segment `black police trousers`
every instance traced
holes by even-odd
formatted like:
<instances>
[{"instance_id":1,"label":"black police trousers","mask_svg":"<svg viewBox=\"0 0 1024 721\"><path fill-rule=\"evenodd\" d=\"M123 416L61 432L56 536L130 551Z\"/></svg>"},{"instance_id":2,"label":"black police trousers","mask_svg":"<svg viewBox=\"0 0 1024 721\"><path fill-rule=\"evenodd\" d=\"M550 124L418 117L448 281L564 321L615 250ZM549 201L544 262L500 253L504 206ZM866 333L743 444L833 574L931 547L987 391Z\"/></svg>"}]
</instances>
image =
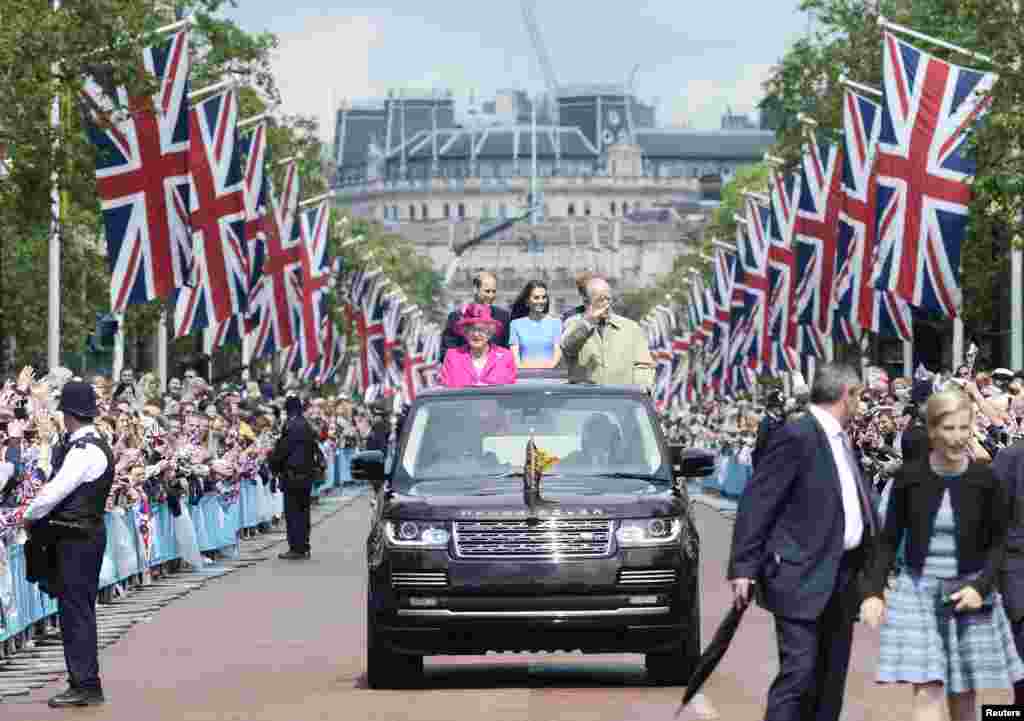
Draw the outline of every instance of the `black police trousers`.
<instances>
[{"instance_id":1,"label":"black police trousers","mask_svg":"<svg viewBox=\"0 0 1024 721\"><path fill-rule=\"evenodd\" d=\"M284 510L287 538L290 550L296 553L305 553L310 552L311 506L311 487L287 488L283 490Z\"/></svg>"},{"instance_id":2,"label":"black police trousers","mask_svg":"<svg viewBox=\"0 0 1024 721\"><path fill-rule=\"evenodd\" d=\"M58 598L59 618L66 663L72 688L101 689L99 671L96 608L100 574L106 543L106 533L104 528L98 535L90 538L65 538L57 541L57 562L63 588L62 595Z\"/></svg>"}]
</instances>

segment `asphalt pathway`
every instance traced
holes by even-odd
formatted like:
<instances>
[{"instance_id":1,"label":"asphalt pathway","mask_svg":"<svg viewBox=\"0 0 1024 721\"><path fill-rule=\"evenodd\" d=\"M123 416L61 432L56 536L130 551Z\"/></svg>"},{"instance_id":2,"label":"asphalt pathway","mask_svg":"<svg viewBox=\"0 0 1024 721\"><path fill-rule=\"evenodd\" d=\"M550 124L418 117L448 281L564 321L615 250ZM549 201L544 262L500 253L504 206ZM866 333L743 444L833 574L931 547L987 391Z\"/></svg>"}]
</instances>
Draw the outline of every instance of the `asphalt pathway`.
<instances>
[{"instance_id":1,"label":"asphalt pathway","mask_svg":"<svg viewBox=\"0 0 1024 721\"><path fill-rule=\"evenodd\" d=\"M289 563L275 558L280 547L265 551L269 559L206 582L154 612L149 622L132 626L118 641L101 652L101 666L108 702L104 707L70 711L50 711L44 701L63 686L55 681L24 696L0 700L0 721L83 718L121 721L303 721L319 719L441 721L589 721L672 720L683 688L655 688L646 682L640 655L579 656L543 655L428 658L423 689L372 692L365 685L365 540L370 518L367 498L350 501L328 500L327 514L336 511L313 530L313 560ZM777 667L771 616L756 608L749 611L731 650L705 689L711 706L727 721L756 721L763 717L763 699ZM878 653L874 633L858 627L843 721L887 721L910 718L910 688L877 687L872 681ZM733 524L728 516L701 502L696 512L703 545L704 640L708 640L725 612L731 594L723 576ZM987 702L1007 702L1008 693L985 694Z\"/></svg>"}]
</instances>

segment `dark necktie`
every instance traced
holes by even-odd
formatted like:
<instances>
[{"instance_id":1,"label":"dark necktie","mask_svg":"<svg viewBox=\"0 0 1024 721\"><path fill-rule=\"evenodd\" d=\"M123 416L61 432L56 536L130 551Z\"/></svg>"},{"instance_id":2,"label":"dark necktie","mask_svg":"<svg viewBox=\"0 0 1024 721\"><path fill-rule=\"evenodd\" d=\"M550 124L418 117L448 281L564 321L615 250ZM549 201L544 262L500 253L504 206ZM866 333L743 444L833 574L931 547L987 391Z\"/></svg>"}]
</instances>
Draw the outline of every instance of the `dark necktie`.
<instances>
[{"instance_id":1,"label":"dark necktie","mask_svg":"<svg viewBox=\"0 0 1024 721\"><path fill-rule=\"evenodd\" d=\"M864 489L863 483L858 462L848 435L843 431L840 435L850 469L853 475L861 505L864 526L873 537L876 533L873 506Z\"/></svg>"}]
</instances>

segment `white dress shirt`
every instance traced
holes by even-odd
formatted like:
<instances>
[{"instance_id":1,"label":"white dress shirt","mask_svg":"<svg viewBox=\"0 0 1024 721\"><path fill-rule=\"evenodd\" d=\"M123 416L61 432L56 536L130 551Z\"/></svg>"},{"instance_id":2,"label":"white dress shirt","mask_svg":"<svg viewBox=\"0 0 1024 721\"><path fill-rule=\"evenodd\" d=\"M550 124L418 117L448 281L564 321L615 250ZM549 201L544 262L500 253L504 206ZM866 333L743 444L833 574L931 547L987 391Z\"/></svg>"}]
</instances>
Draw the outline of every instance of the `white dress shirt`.
<instances>
[{"instance_id":1,"label":"white dress shirt","mask_svg":"<svg viewBox=\"0 0 1024 721\"><path fill-rule=\"evenodd\" d=\"M62 501L82 484L96 481L107 470L107 458L101 449L93 443L87 443L81 448L73 447L68 451L63 464L55 476L44 485L25 511L24 519L34 521L47 515ZM69 443L73 443L85 435L99 435L93 425L88 425L77 430L70 436Z\"/></svg>"},{"instance_id":2,"label":"white dress shirt","mask_svg":"<svg viewBox=\"0 0 1024 721\"><path fill-rule=\"evenodd\" d=\"M844 531L844 550L850 550L860 545L864 531L864 522L857 484L855 469L850 466L851 462L843 438L843 430L838 420L832 414L814 405L808 405L809 410L822 427L829 441L841 484L841 494L845 520Z\"/></svg>"}]
</instances>

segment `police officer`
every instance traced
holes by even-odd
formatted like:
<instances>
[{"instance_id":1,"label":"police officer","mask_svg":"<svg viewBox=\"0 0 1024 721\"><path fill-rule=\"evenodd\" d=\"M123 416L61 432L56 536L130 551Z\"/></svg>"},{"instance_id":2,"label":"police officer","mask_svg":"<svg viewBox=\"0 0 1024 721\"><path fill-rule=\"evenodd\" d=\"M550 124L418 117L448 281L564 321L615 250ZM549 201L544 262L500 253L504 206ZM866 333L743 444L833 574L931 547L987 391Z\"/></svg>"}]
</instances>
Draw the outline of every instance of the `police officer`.
<instances>
[{"instance_id":1,"label":"police officer","mask_svg":"<svg viewBox=\"0 0 1024 721\"><path fill-rule=\"evenodd\" d=\"M366 442L366 450L378 450L387 454L391 430L390 416L393 400L389 397L384 397L371 404L371 410L373 421L370 434Z\"/></svg>"},{"instance_id":2,"label":"police officer","mask_svg":"<svg viewBox=\"0 0 1024 721\"><path fill-rule=\"evenodd\" d=\"M761 457L767 447L769 438L775 430L785 424L786 420L785 407L785 393L780 389L770 389L766 394L764 401L765 412L758 426L755 445L751 455L752 467L756 468Z\"/></svg>"},{"instance_id":3,"label":"police officer","mask_svg":"<svg viewBox=\"0 0 1024 721\"><path fill-rule=\"evenodd\" d=\"M287 416L283 430L268 460L269 467L280 479L284 496L284 510L289 551L279 554L279 558L287 560L310 559L311 498L314 479L314 447L317 443L316 435L303 414L302 400L293 396L286 399L285 410Z\"/></svg>"},{"instance_id":4,"label":"police officer","mask_svg":"<svg viewBox=\"0 0 1024 721\"><path fill-rule=\"evenodd\" d=\"M104 517L106 503L114 478L113 455L108 445L92 425L97 413L96 397L92 385L72 380L63 386L58 407L62 413L68 434L52 455L52 477L26 509L24 520L30 543L45 543L52 562L45 587L58 599L60 625L69 680L68 690L50 699L50 707L85 706L104 703L104 696L99 675L97 629L95 607L106 540Z\"/></svg>"}]
</instances>

